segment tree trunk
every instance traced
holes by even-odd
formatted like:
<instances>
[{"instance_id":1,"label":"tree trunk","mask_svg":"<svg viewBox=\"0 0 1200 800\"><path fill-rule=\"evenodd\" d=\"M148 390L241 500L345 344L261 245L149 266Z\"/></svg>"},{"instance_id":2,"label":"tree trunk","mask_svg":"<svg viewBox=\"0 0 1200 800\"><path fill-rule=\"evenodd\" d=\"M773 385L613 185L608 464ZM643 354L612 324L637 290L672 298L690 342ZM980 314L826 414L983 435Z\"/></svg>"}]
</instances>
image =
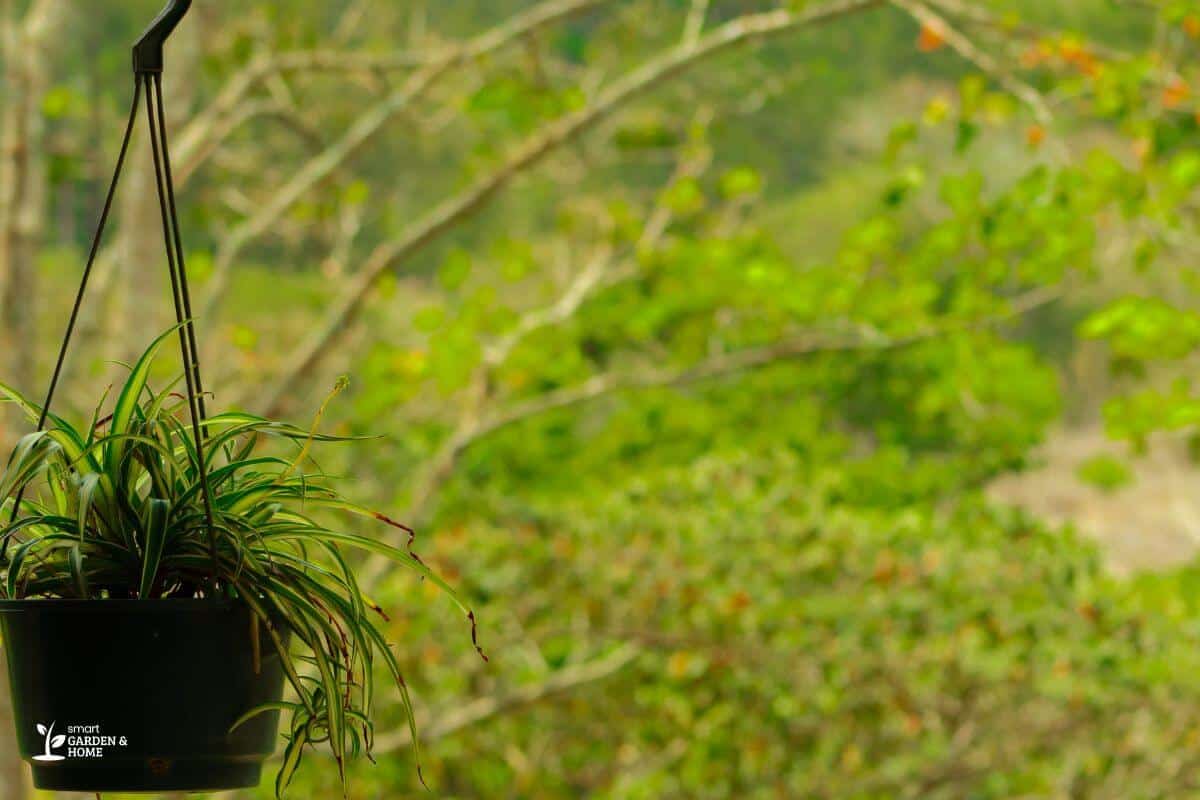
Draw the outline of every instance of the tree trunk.
<instances>
[{"instance_id":1,"label":"tree trunk","mask_svg":"<svg viewBox=\"0 0 1200 800\"><path fill-rule=\"evenodd\" d=\"M50 48L54 34L61 27L66 9L64 0L35 0L22 19L13 18L10 2L3 5L6 95L0 130L3 154L0 164L0 347L3 353L0 357L7 379L26 392L33 389L37 353L36 316L36 263L46 217L45 127L41 104L51 81ZM6 684L0 690L0 796L8 800L25 800L29 795L28 770L19 758L12 720L11 697Z\"/></svg>"},{"instance_id":2,"label":"tree trunk","mask_svg":"<svg viewBox=\"0 0 1200 800\"><path fill-rule=\"evenodd\" d=\"M20 388L30 392L35 376L36 355L36 263L46 216L45 131L42 102L51 80L49 50L53 36L63 22L65 7L63 0L36 0L21 21L6 20L6 57L7 95L2 124L4 155L0 177L0 273L3 289L0 310L0 344L8 358L7 377Z\"/></svg>"}]
</instances>

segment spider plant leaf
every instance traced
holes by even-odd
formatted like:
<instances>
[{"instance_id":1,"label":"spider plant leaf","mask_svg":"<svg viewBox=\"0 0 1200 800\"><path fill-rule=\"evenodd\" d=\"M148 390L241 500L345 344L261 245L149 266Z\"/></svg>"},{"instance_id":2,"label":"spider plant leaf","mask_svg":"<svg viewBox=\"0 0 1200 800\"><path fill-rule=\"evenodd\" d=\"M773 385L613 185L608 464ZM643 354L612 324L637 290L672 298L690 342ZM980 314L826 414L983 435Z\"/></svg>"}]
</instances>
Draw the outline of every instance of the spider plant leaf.
<instances>
[{"instance_id":1,"label":"spider plant leaf","mask_svg":"<svg viewBox=\"0 0 1200 800\"><path fill-rule=\"evenodd\" d=\"M365 550L381 555L414 571L430 581L445 593L465 614L470 614L471 610L462 599L457 591L413 554L380 541L363 536L320 528L312 527L307 530L300 528L269 533L264 532L265 536L287 539L296 537L332 542L352 548ZM343 508L350 504L330 503L332 507Z\"/></svg>"},{"instance_id":2,"label":"spider plant leaf","mask_svg":"<svg viewBox=\"0 0 1200 800\"><path fill-rule=\"evenodd\" d=\"M308 735L307 724L293 733L284 752L282 763L276 778L275 787L276 800L282 800L284 792L290 784L302 757L304 748L308 742Z\"/></svg>"},{"instance_id":3,"label":"spider plant leaf","mask_svg":"<svg viewBox=\"0 0 1200 800\"><path fill-rule=\"evenodd\" d=\"M71 500L68 495L67 488L74 473L60 463L53 463L48 466L47 473L47 483L54 500L54 507L57 513L65 515L70 514Z\"/></svg>"},{"instance_id":4,"label":"spider plant leaf","mask_svg":"<svg viewBox=\"0 0 1200 800\"><path fill-rule=\"evenodd\" d=\"M313 658L323 686L326 699L325 708L325 720L331 749L339 764L339 773L344 770L345 719L343 706L340 701L340 684L336 677L336 669L334 661L330 659L326 650L321 647L312 647ZM342 778L344 782L344 772Z\"/></svg>"},{"instance_id":5,"label":"spider plant leaf","mask_svg":"<svg viewBox=\"0 0 1200 800\"><path fill-rule=\"evenodd\" d=\"M88 445L95 441L101 422L102 409L108 398L112 389L111 385L104 390L99 401L94 408L90 423L87 430L87 434L85 444Z\"/></svg>"},{"instance_id":6,"label":"spider plant leaf","mask_svg":"<svg viewBox=\"0 0 1200 800\"><path fill-rule=\"evenodd\" d=\"M400 694L402 707L405 713L406 721L410 735L410 745L419 773L421 761L421 752L414 707L407 683L404 678L397 659L380 632L374 625L366 625L365 634L374 641L377 651L383 655L384 661Z\"/></svg>"},{"instance_id":7,"label":"spider plant leaf","mask_svg":"<svg viewBox=\"0 0 1200 800\"><path fill-rule=\"evenodd\" d=\"M55 441L61 448L66 462L74 469L79 470L96 471L100 470L100 465L93 452L79 432L68 423L57 418L51 418L55 426L47 430L47 435Z\"/></svg>"},{"instance_id":8,"label":"spider plant leaf","mask_svg":"<svg viewBox=\"0 0 1200 800\"><path fill-rule=\"evenodd\" d=\"M69 551L69 565L71 574L75 584L76 590L80 598L85 599L91 596L88 581L84 571L83 557L79 544L73 544Z\"/></svg>"},{"instance_id":9,"label":"spider plant leaf","mask_svg":"<svg viewBox=\"0 0 1200 800\"><path fill-rule=\"evenodd\" d=\"M40 540L40 538L27 541L18 546L13 553L9 566L6 583L7 597L11 599L19 599L18 588L24 562L27 556Z\"/></svg>"},{"instance_id":10,"label":"spider plant leaf","mask_svg":"<svg viewBox=\"0 0 1200 800\"><path fill-rule=\"evenodd\" d=\"M289 583L301 587L322 604L322 610L332 618L337 618L339 633L343 640L348 673L352 672L356 663L361 663L363 674L368 676L373 659L373 645L363 630L370 626L361 597L352 583L344 583L333 572L284 552L276 555L277 567L287 578ZM364 678L360 688L363 708L369 708L373 681ZM344 589L348 597L341 596L331 585ZM324 584L320 578L327 578L329 585Z\"/></svg>"},{"instance_id":11,"label":"spider plant leaf","mask_svg":"<svg viewBox=\"0 0 1200 800\"><path fill-rule=\"evenodd\" d=\"M175 325L155 339L134 365L119 394L109 425L109 432L118 436L129 433L130 426L137 412L153 361L162 345L181 326ZM119 438L111 438L105 454L105 465L108 470L114 470L122 461L127 444L126 440Z\"/></svg>"},{"instance_id":12,"label":"spider plant leaf","mask_svg":"<svg viewBox=\"0 0 1200 800\"><path fill-rule=\"evenodd\" d=\"M264 703L254 707L237 719L230 727L228 732L232 733L244 724L257 717L265 713L276 711L289 711L293 712L303 709L302 704L285 701L274 701Z\"/></svg>"},{"instance_id":13,"label":"spider plant leaf","mask_svg":"<svg viewBox=\"0 0 1200 800\"><path fill-rule=\"evenodd\" d=\"M110 540L118 542L131 553L136 553L137 549L133 534L136 524L136 516L129 511L129 505L122 494L118 494L118 488L111 475L106 472L100 472L97 492L94 499L95 518L104 522L104 527L97 532L102 536Z\"/></svg>"},{"instance_id":14,"label":"spider plant leaf","mask_svg":"<svg viewBox=\"0 0 1200 800\"><path fill-rule=\"evenodd\" d=\"M208 443L210 460L216 457L224 445L240 437L262 436L300 442L306 441L311 437L312 441L320 443L358 441L378 437L348 436L314 433L290 424L272 421L250 415L238 414L222 414L208 418L203 424L206 428L219 429L212 431Z\"/></svg>"},{"instance_id":15,"label":"spider plant leaf","mask_svg":"<svg viewBox=\"0 0 1200 800\"><path fill-rule=\"evenodd\" d=\"M173 416L176 410L184 405L185 400L174 393L174 389L184 379L182 375L175 378L159 392L149 392L152 399L145 409L144 414L147 421L155 421L165 413Z\"/></svg>"},{"instance_id":16,"label":"spider plant leaf","mask_svg":"<svg viewBox=\"0 0 1200 800\"><path fill-rule=\"evenodd\" d=\"M21 468L29 463L44 458L43 452L58 445L51 439L47 431L37 431L23 435L19 440L10 455L6 468L6 472Z\"/></svg>"},{"instance_id":17,"label":"spider plant leaf","mask_svg":"<svg viewBox=\"0 0 1200 800\"><path fill-rule=\"evenodd\" d=\"M273 420L245 412L225 412L208 417L204 424L218 429L229 425L231 430L236 430L241 435L248 432L268 434L288 438L305 440L312 436L314 441L335 442L358 441L373 439L378 436L342 435L315 433L307 429L289 423Z\"/></svg>"},{"instance_id":18,"label":"spider plant leaf","mask_svg":"<svg viewBox=\"0 0 1200 800\"><path fill-rule=\"evenodd\" d=\"M147 502L144 524L145 537L139 597L144 599L150 597L155 583L167 536L167 523L170 505L166 500L152 498Z\"/></svg>"},{"instance_id":19,"label":"spider plant leaf","mask_svg":"<svg viewBox=\"0 0 1200 800\"><path fill-rule=\"evenodd\" d=\"M219 506L225 513L236 516L246 516L256 509L266 504L268 500L274 499L280 496L281 489L272 483L265 486L258 486L247 489L223 493L220 499Z\"/></svg>"},{"instance_id":20,"label":"spider plant leaf","mask_svg":"<svg viewBox=\"0 0 1200 800\"><path fill-rule=\"evenodd\" d=\"M241 598L262 621L281 659L281 665L291 685L296 689L308 712L312 713L313 709L307 701L307 696L303 691L301 677L296 669L291 655L275 627L270 615L259 600L248 590L244 582L235 580L233 582Z\"/></svg>"},{"instance_id":21,"label":"spider plant leaf","mask_svg":"<svg viewBox=\"0 0 1200 800\"><path fill-rule=\"evenodd\" d=\"M5 526L3 538L9 538L19 532L30 528L45 527L51 529L60 528L63 523L73 526L74 522L71 518L63 517L47 513L34 513L40 509L34 509L32 503L27 502L23 505L31 510L28 515L21 517Z\"/></svg>"},{"instance_id":22,"label":"spider plant leaf","mask_svg":"<svg viewBox=\"0 0 1200 800\"><path fill-rule=\"evenodd\" d=\"M97 473L90 473L83 476L79 481L77 496L77 516L78 536L83 540L88 529L88 518L92 512L97 492L100 490L101 476Z\"/></svg>"},{"instance_id":23,"label":"spider plant leaf","mask_svg":"<svg viewBox=\"0 0 1200 800\"><path fill-rule=\"evenodd\" d=\"M26 418L35 423L39 420L41 413L41 407L31 401L14 388L4 383L0 383L0 398L12 403L20 408Z\"/></svg>"},{"instance_id":24,"label":"spider plant leaf","mask_svg":"<svg viewBox=\"0 0 1200 800\"><path fill-rule=\"evenodd\" d=\"M264 456L243 459L220 466L209 473L208 477L210 489L215 490L219 489L227 483L231 484L235 483L241 473L246 473L246 480L253 480L256 475L255 470L259 468L278 467L282 468L290 463L283 459L271 456ZM201 490L201 485L197 480L183 490L179 497L180 502L184 502ZM272 476L259 474L261 480L270 480Z\"/></svg>"},{"instance_id":25,"label":"spider plant leaf","mask_svg":"<svg viewBox=\"0 0 1200 800\"><path fill-rule=\"evenodd\" d=\"M52 413L47 413L47 420L50 424L49 435L57 440L67 454L69 459L73 461L77 458L84 448L83 440L76 429L60 417ZM31 422L37 423L41 417L41 408L27 399L17 391L8 385L0 383L0 401L6 400L17 405Z\"/></svg>"}]
</instances>

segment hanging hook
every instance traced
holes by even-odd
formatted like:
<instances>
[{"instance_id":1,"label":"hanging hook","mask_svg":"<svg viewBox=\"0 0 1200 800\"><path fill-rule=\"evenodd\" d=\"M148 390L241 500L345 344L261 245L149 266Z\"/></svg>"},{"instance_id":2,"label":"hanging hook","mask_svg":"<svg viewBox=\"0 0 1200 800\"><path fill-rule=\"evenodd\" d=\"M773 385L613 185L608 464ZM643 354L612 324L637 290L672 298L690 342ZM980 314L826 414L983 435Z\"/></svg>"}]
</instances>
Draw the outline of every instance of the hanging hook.
<instances>
[{"instance_id":1,"label":"hanging hook","mask_svg":"<svg viewBox=\"0 0 1200 800\"><path fill-rule=\"evenodd\" d=\"M163 44L192 5L192 0L169 0L168 4L151 23L133 48L133 64L135 74L161 73L163 69Z\"/></svg>"}]
</instances>

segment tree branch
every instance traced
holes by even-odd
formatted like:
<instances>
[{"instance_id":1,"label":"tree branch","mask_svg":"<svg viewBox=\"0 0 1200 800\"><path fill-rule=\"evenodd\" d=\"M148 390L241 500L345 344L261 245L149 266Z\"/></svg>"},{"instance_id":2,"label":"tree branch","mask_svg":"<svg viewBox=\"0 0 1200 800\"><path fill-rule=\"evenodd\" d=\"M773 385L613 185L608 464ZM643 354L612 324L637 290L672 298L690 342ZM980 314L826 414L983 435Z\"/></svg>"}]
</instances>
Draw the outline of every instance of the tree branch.
<instances>
[{"instance_id":1,"label":"tree branch","mask_svg":"<svg viewBox=\"0 0 1200 800\"><path fill-rule=\"evenodd\" d=\"M1041 40L1064 35L1063 31L1051 28L1047 28L999 15L980 5L974 5L958 0L929 0L929 4L937 7L945 13L955 17L968 24L989 29L1009 36L1016 34L1027 40ZM1130 53L1092 40L1088 42L1088 49L1097 55L1110 60L1127 60L1132 57Z\"/></svg>"},{"instance_id":2,"label":"tree branch","mask_svg":"<svg viewBox=\"0 0 1200 800\"><path fill-rule=\"evenodd\" d=\"M474 390L466 402L453 429L430 459L422 467L414 484L406 517L414 525L423 523L432 500L440 488L450 478L461 452L478 434L482 410L491 399L493 371L509 357L515 347L534 331L562 323L573 317L589 298L605 288L630 278L637 273L637 258L629 257L624 265L614 267L612 247L605 244L567 285L555 302L524 314L511 332L484 349L482 362L474 379ZM674 216L672 209L664 200L667 190L685 179L699 174L709 165L710 153L705 149L702 153L685 152L658 197L634 247L635 251L657 246ZM369 558L360 571L360 582L371 586L390 565L385 558ZM707 109L697 113L697 120L708 120Z\"/></svg>"},{"instance_id":3,"label":"tree branch","mask_svg":"<svg viewBox=\"0 0 1200 800\"><path fill-rule=\"evenodd\" d=\"M938 32L949 46L965 59L993 78L1006 90L1030 109L1039 123L1047 125L1052 122L1053 116L1043 97L1037 90L1014 75L991 56L976 46L970 39L948 23L945 19L919 0L888 0L892 4L906 13L922 25L927 26Z\"/></svg>"},{"instance_id":4,"label":"tree branch","mask_svg":"<svg viewBox=\"0 0 1200 800\"><path fill-rule=\"evenodd\" d=\"M637 644L624 643L603 657L558 669L542 682L517 688L496 696L478 698L465 704L456 704L452 709L422 715L426 719L418 724L420 741L428 742L444 738L491 717L537 703L555 695L569 692L582 686L609 678L633 662L643 651ZM411 745L409 730L400 730L393 734L377 738L374 753L388 753Z\"/></svg>"},{"instance_id":5,"label":"tree branch","mask_svg":"<svg viewBox=\"0 0 1200 800\"><path fill-rule=\"evenodd\" d=\"M555 302L548 306L530 311L522 315L512 330L484 350L485 365L490 368L500 364L510 355L513 349L533 331L561 323L572 317L588 299L600 291L625 280L636 274L636 258L630 258L624 265L613 267L613 248L606 246L589 260L585 268L573 279ZM669 190L683 180L697 176L707 168L712 154L706 150L701 155L685 153L664 185L637 240L634 251L656 247L674 216L671 206L662 200ZM696 120L706 125L710 118L708 111L704 110L696 115Z\"/></svg>"},{"instance_id":6,"label":"tree branch","mask_svg":"<svg viewBox=\"0 0 1200 800\"><path fill-rule=\"evenodd\" d=\"M930 331L898 339L891 339L871 329L864 329L858 334L850 337L832 338L822 333L803 335L761 347L739 350L714 357L692 367L681 369L658 369L629 373L601 373L580 384L563 388L517 404L492 416L477 427L471 440L462 444L464 448L474 441L517 423L552 411L583 404L625 390L684 386L821 353L899 349L944 334L944 330Z\"/></svg>"},{"instance_id":7,"label":"tree branch","mask_svg":"<svg viewBox=\"0 0 1200 800\"><path fill-rule=\"evenodd\" d=\"M545 26L598 5L608 0L552 0L514 17L460 46L452 48L441 57L416 72L398 89L360 116L341 137L300 169L252 215L223 237L214 260L213 272L201 317L210 317L227 287L232 267L246 245L272 228L290 207L360 149L396 114L424 93L454 67L492 52ZM236 95L239 89L228 89L230 95Z\"/></svg>"},{"instance_id":8,"label":"tree branch","mask_svg":"<svg viewBox=\"0 0 1200 800\"><path fill-rule=\"evenodd\" d=\"M628 374L612 373L600 374L577 386L567 387L515 405L478 425L473 441L516 423L551 411L585 403L613 393L631 389L682 386L822 353L861 351L880 351L900 349L955 333L995 326L1053 302L1062 296L1063 289L1057 285L1032 290L1017 298L1006 312L982 319L934 327L901 337L889 337L872 328L861 328L852 335L831 336L824 332L809 333L764 346L739 350L713 357L692 367L680 369L660 369Z\"/></svg>"},{"instance_id":9,"label":"tree branch","mask_svg":"<svg viewBox=\"0 0 1200 800\"><path fill-rule=\"evenodd\" d=\"M523 142L497 169L478 180L465 191L442 202L395 239L383 243L376 248L323 321L286 362L275 388L268 393L265 405L268 414L278 413L285 399L291 395L300 379L316 367L361 311L361 307L382 275L441 235L466 216L482 207L517 175L534 166L559 147L587 131L625 103L691 67L738 44L829 21L880 5L881 0L837 0L800 12L782 10L740 17L719 27L691 43L684 42L612 83L589 105L547 125L544 130Z\"/></svg>"},{"instance_id":10,"label":"tree branch","mask_svg":"<svg viewBox=\"0 0 1200 800\"><path fill-rule=\"evenodd\" d=\"M592 259L571 283L558 302L544 309L539 309L523 318L524 324L512 336L502 339L485 353L485 361L479 374L475 376L473 391L451 432L424 465L413 487L406 518L411 526L423 522L431 502L440 488L450 477L463 450L480 435L481 410L489 398L490 374L493 368L502 362L520 340L534 330L567 319L594 289L606 272L611 254L606 251ZM371 555L359 570L360 586L371 587L392 564L388 559Z\"/></svg>"},{"instance_id":11,"label":"tree branch","mask_svg":"<svg viewBox=\"0 0 1200 800\"><path fill-rule=\"evenodd\" d=\"M459 429L442 445L424 482L414 495L410 524L423 525L434 491L448 480L463 453L480 440L502 429L553 411L580 405L623 391L652 388L680 387L825 353L897 350L956 333L993 327L1047 305L1063 297L1064 287L1046 286L1031 290L1013 300L1006 311L983 319L958 321L899 337L890 337L871 327L860 326L853 333L832 335L827 331L815 331L763 346L738 350L716 356L687 368L657 369L624 373L612 372L599 374L584 382L519 402ZM390 563L382 557L373 555L366 560L360 570L360 585L369 592ZM400 544L397 536L387 536L391 544Z\"/></svg>"}]
</instances>

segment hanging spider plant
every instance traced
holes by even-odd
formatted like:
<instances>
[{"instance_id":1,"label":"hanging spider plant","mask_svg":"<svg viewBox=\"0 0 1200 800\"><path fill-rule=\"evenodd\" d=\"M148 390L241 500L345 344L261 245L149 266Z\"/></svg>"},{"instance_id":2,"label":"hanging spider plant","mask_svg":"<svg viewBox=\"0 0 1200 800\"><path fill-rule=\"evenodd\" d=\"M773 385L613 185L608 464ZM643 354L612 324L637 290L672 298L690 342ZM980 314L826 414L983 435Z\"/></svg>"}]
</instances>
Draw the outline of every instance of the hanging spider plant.
<instances>
[{"instance_id":1,"label":"hanging spider plant","mask_svg":"<svg viewBox=\"0 0 1200 800\"><path fill-rule=\"evenodd\" d=\"M469 615L474 638L474 618L449 587L414 554L329 522L340 517L405 527L347 500L314 465L309 453L315 444L347 440L317 432L325 404L309 430L243 413L221 413L204 420L202 444L198 449L186 422L185 398L171 391L153 392L146 382L154 357L173 329L159 337L134 364L108 415L98 409L85 429L49 414L46 429L19 440L0 479L0 494L11 522L1 529L7 552L2 574L4 619L14 682L31 668L21 659L15 610L83 607L180 609L180 620L155 628L152 637L171 636L170 625L188 625L187 609L212 604L241 609L250 625L239 633L236 658L248 659L260 676L265 661L284 676L291 692L238 710L239 718L223 720L222 736L283 714L287 742L275 792L281 797L308 746L327 744L344 783L346 759L370 752L372 741L373 666L380 661L394 681L416 742L411 702L398 664L379 625L388 618L360 589L348 551L361 550L385 556L441 587ZM149 775L187 761L188 753L156 757L153 742L135 755ZM8 387L0 385L0 392L35 421L42 410ZM61 636L86 638L99 617ZM184 778L154 787L200 788ZM278 455L268 446L271 439L284 442L286 455ZM211 499L211 525L203 496ZM37 663L77 656L60 654ZM35 754L45 743L30 740ZM35 764L35 772L59 767ZM23 709L31 717L43 711Z\"/></svg>"}]
</instances>

